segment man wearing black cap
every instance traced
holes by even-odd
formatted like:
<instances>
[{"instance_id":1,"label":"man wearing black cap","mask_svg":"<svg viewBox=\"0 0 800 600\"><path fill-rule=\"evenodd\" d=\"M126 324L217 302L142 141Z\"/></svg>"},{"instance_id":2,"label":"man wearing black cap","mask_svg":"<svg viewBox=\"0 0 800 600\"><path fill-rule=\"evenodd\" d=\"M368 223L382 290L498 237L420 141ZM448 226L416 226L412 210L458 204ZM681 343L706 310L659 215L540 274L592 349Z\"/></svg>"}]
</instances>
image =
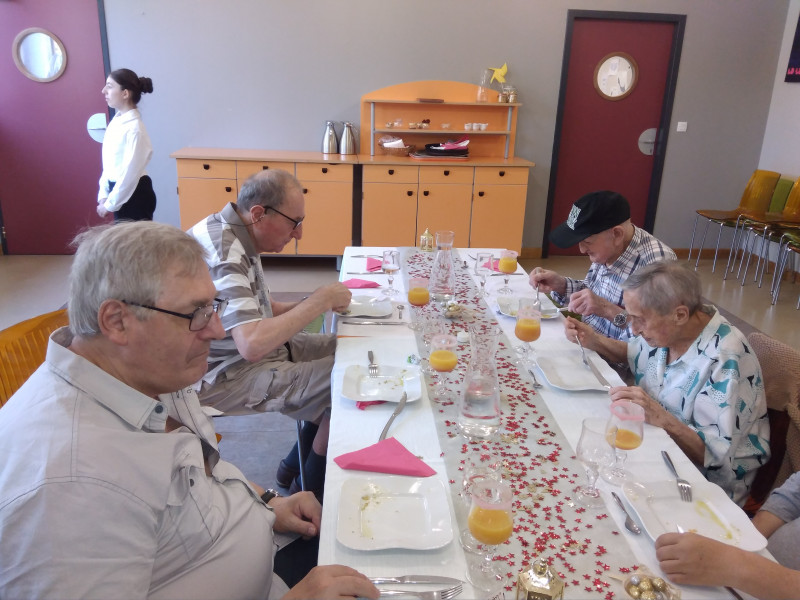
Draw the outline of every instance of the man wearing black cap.
<instances>
[{"instance_id":1,"label":"man wearing black cap","mask_svg":"<svg viewBox=\"0 0 800 600\"><path fill-rule=\"evenodd\" d=\"M670 248L648 233L630 223L630 205L622 195L611 191L597 191L585 195L574 203L567 220L552 231L549 237L551 242L562 248L578 245L581 253L588 255L592 263L586 278L581 281L559 275L554 271L537 268L530 273L530 284L545 292L552 292L555 300L568 304L569 310L582 315L583 321L602 334L615 339L626 339L630 336L627 329L627 314L624 309L621 285L632 272L645 265L662 260L676 260L676 255Z\"/></svg>"}]
</instances>

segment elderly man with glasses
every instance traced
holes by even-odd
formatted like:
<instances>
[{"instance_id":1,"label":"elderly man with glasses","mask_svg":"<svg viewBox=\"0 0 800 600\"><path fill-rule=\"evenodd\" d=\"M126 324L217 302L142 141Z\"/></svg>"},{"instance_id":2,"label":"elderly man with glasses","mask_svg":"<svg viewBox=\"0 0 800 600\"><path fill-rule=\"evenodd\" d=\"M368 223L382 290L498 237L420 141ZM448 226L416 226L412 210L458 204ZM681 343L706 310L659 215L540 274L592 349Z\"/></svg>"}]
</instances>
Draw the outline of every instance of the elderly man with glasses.
<instances>
[{"instance_id":1,"label":"elderly man with glasses","mask_svg":"<svg viewBox=\"0 0 800 600\"><path fill-rule=\"evenodd\" d=\"M347 566L315 567L314 545L278 533L315 538L320 530L321 506L310 492L281 498L248 481L239 469L220 458L213 425L204 412L191 385L205 374L210 344L225 335L219 316L226 305L207 272L202 247L184 232L164 224L142 221L95 228L83 234L70 272L69 325L52 333L44 363L0 410L0 598L300 598L379 597L379 591L362 575Z\"/></svg>"},{"instance_id":2,"label":"elderly man with glasses","mask_svg":"<svg viewBox=\"0 0 800 600\"><path fill-rule=\"evenodd\" d=\"M222 318L226 338L212 343L208 372L197 387L201 402L226 414L240 415L268 411L277 411L307 423L303 431L304 442L314 439L305 463L306 487L321 497L323 491L330 408L330 374L333 366L336 341L334 334L309 334L302 330L325 311L345 309L350 304L351 292L339 282L322 286L301 302L287 303L274 300L265 281L261 263L261 253L278 253L293 239L301 239L305 211L303 189L297 179L286 171L270 169L248 178L241 187L237 200L198 223L188 232L206 248L208 256L206 260L215 286L230 303ZM299 464L296 447L281 463L277 476L278 483L292 491L299 489Z\"/></svg>"}]
</instances>

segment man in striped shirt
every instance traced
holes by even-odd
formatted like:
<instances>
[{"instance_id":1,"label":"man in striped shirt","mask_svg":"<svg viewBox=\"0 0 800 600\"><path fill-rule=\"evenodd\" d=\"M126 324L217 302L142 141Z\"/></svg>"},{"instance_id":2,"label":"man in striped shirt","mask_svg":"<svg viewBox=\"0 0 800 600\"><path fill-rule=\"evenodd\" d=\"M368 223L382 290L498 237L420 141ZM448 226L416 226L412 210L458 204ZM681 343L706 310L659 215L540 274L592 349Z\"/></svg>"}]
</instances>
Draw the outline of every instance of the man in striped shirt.
<instances>
[{"instance_id":1,"label":"man in striped shirt","mask_svg":"<svg viewBox=\"0 0 800 600\"><path fill-rule=\"evenodd\" d=\"M306 487L321 496L323 484L330 406L330 378L336 344L335 334L307 334L302 330L321 314L331 310L343 310L350 304L351 292L339 282L323 285L302 302L279 302L271 298L261 266L261 252L279 252L293 239L301 239L305 211L302 187L294 176L283 170L267 170L250 177L241 187L236 204L232 203L193 226L189 232L208 252L207 263L219 297L229 300L228 308L221 317L226 334L224 339L212 341L208 373L198 385L198 393L202 403L229 414L275 411L320 426L304 432L314 440L306 462ZM296 475L299 469L295 450L281 462L277 483L298 490Z\"/></svg>"},{"instance_id":2,"label":"man in striped shirt","mask_svg":"<svg viewBox=\"0 0 800 600\"><path fill-rule=\"evenodd\" d=\"M568 303L569 311L582 315L582 320L598 332L608 337L623 340L631 337L627 326L629 317L624 309L622 283L635 271L645 265L664 260L677 260L674 251L650 234L630 222L630 205L622 195L609 191L599 191L585 195L574 203L567 221L550 232L550 241L559 247L566 248L578 244L581 253L588 255L592 263L585 280L577 280L560 275L554 271L537 268L530 273L530 284L544 292L551 292L555 300L562 304Z\"/></svg>"}]
</instances>

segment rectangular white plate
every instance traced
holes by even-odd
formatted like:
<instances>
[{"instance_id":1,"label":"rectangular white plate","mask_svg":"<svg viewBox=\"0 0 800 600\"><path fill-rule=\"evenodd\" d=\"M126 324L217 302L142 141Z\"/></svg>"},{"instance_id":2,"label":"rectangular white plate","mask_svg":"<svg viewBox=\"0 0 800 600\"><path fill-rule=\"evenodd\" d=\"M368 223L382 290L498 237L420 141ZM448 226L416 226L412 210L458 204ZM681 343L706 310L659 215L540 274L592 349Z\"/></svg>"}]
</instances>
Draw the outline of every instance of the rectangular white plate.
<instances>
[{"instance_id":1,"label":"rectangular white plate","mask_svg":"<svg viewBox=\"0 0 800 600\"><path fill-rule=\"evenodd\" d=\"M347 310L337 313L342 316L369 318L383 318L390 317L393 313L393 306L390 299L363 295L353 296Z\"/></svg>"},{"instance_id":2,"label":"rectangular white plate","mask_svg":"<svg viewBox=\"0 0 800 600\"><path fill-rule=\"evenodd\" d=\"M554 387L571 391L596 390L605 391L605 389L599 382L589 368L582 363L579 350L576 345L575 350L553 352L546 355L537 354L536 361L542 374L548 383ZM593 360L602 373L604 371L599 360ZM608 378L609 376L603 373Z\"/></svg>"},{"instance_id":3,"label":"rectangular white plate","mask_svg":"<svg viewBox=\"0 0 800 600\"><path fill-rule=\"evenodd\" d=\"M345 371L342 386L342 397L355 401L371 401L382 400L390 402L399 402L405 390L407 397L407 401L412 402L421 398L422 392L422 385L420 371L417 366L410 365L403 367L379 365L379 376L370 378L367 366L357 365L349 365Z\"/></svg>"},{"instance_id":4,"label":"rectangular white plate","mask_svg":"<svg viewBox=\"0 0 800 600\"><path fill-rule=\"evenodd\" d=\"M355 550L377 550L391 548L426 550L442 547L452 541L453 533L445 485L438 478L415 478L399 476L382 475L380 476L351 478L344 481L339 502L337 529L337 539L344 545Z\"/></svg>"},{"instance_id":5,"label":"rectangular white plate","mask_svg":"<svg viewBox=\"0 0 800 600\"><path fill-rule=\"evenodd\" d=\"M753 525L745 513L731 501L720 487L710 483L692 485L693 502L684 502L680 498L675 480L649 482L627 481L623 484L623 493L637 514L649 536L654 540L663 533L678 531L678 527L685 532L693 532L750 551L758 551L766 547L767 541L764 537Z\"/></svg>"}]
</instances>

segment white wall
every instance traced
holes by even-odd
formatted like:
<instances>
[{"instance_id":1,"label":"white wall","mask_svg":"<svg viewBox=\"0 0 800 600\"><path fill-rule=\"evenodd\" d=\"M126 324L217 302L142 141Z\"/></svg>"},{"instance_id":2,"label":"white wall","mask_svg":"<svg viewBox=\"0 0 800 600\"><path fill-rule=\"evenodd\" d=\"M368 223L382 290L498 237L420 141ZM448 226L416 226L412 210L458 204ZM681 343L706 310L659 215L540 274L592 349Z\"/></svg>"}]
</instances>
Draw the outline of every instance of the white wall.
<instances>
[{"instance_id":1,"label":"white wall","mask_svg":"<svg viewBox=\"0 0 800 600\"><path fill-rule=\"evenodd\" d=\"M418 0L225 0L105 0L111 68L128 67L154 80L155 93L144 97L140 107L154 143L155 155L149 169L160 201L155 218L178 225L175 162L168 155L183 146L231 147L300 150L319 150L326 119L359 121L359 100L369 91L400 82L435 79L475 82L482 68L509 63L509 80L519 88L521 102L516 153L538 164L531 172L523 246L541 246L568 8L687 14L687 24L655 233L674 247L688 247L695 207L723 208L735 204L751 172L758 166L789 0L738 0L733 8L728 0ZM674 121L690 123L686 134L674 134Z\"/></svg>"}]
</instances>

